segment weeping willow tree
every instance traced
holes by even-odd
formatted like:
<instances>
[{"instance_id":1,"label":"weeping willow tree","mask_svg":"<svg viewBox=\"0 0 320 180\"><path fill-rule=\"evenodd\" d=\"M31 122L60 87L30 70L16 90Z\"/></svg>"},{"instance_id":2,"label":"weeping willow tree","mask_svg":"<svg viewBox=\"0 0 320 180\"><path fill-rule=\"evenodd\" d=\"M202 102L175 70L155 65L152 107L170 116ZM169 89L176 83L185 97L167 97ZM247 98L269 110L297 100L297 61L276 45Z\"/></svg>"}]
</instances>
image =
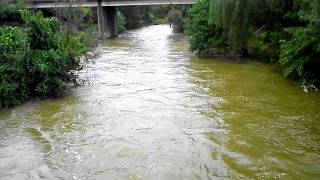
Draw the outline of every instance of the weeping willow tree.
<instances>
[{"instance_id":1,"label":"weeping willow tree","mask_svg":"<svg viewBox=\"0 0 320 180\"><path fill-rule=\"evenodd\" d=\"M303 26L308 24L308 20L301 19L301 13L298 13L303 9L310 10L310 5L313 6L315 2L319 2L320 0L199 0L199 3L194 6L190 11L191 23L189 34L198 36L203 39L201 43L206 44L211 48L205 48L202 44L197 43L190 49L197 49L198 45L203 52L210 51L210 49L216 49L228 49L228 53L222 52L229 55L234 55L249 56L247 47L248 39L254 36L258 37L261 32L269 32L262 38L272 44L272 48L276 50L275 57L278 57L280 44L279 42L286 34L283 28L299 26ZM212 37L221 36L226 38L228 42L216 44L209 41L214 38L207 37L210 33ZM202 32L204 36L199 35L196 30L201 31L206 28L210 28ZM227 48L224 48L220 45L225 45L226 44ZM191 26L193 22L195 25ZM197 42L197 40L192 41Z\"/></svg>"},{"instance_id":2,"label":"weeping willow tree","mask_svg":"<svg viewBox=\"0 0 320 180\"><path fill-rule=\"evenodd\" d=\"M242 55L247 56L248 52L246 48L246 41L248 37L249 31L248 32L250 19L249 18L250 10L252 10L254 6L253 5L254 0L210 0L210 18L217 26L222 28L226 36L229 37L229 42L233 48L233 52L234 51Z\"/></svg>"},{"instance_id":3,"label":"weeping willow tree","mask_svg":"<svg viewBox=\"0 0 320 180\"><path fill-rule=\"evenodd\" d=\"M265 27L273 28L276 26L281 27L290 25L294 22L296 22L296 17L289 16L285 16L288 12L292 12L297 9L301 6L301 1L309 1L307 0L210 0L210 19L212 19L217 26L222 27L225 33L229 40L229 44L234 48L232 48L235 53L238 53L243 56L247 56L248 52L246 47L246 43L249 37L252 36L253 32L260 28Z\"/></svg>"}]
</instances>

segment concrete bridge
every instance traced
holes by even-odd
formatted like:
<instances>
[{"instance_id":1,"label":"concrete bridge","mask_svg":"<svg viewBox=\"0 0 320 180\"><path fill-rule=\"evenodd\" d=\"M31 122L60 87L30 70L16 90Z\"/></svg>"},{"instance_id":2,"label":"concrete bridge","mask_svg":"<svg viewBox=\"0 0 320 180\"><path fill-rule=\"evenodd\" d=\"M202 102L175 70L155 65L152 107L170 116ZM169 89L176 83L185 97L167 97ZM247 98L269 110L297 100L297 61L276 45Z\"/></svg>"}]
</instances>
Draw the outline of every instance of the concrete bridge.
<instances>
[{"instance_id":1,"label":"concrete bridge","mask_svg":"<svg viewBox=\"0 0 320 180\"><path fill-rule=\"evenodd\" d=\"M117 36L116 27L117 19L117 8L115 7L122 6L149 5L153 5L176 4L194 4L198 0L27 0L27 4L29 8L45 8L68 7L97 7L98 21L98 25L101 39L110 38Z\"/></svg>"}]
</instances>

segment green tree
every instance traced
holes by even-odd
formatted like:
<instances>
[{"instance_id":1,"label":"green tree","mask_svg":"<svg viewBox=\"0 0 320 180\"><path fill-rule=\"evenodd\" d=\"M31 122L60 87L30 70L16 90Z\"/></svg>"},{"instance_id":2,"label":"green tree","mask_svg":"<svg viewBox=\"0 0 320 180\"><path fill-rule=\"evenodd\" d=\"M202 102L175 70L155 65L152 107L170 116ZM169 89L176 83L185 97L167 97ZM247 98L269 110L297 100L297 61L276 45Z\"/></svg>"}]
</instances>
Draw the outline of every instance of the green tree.
<instances>
[{"instance_id":1,"label":"green tree","mask_svg":"<svg viewBox=\"0 0 320 180\"><path fill-rule=\"evenodd\" d=\"M189 20L186 26L186 33L189 37L190 43L190 50L200 56L205 56L224 55L228 53L229 46L228 46L226 37L223 33L222 29L215 25L214 21L211 19L209 19L209 0L201 0L189 10Z\"/></svg>"},{"instance_id":2,"label":"green tree","mask_svg":"<svg viewBox=\"0 0 320 180\"><path fill-rule=\"evenodd\" d=\"M280 55L279 63L281 69L284 76L296 79L303 85L320 87L320 36L319 32L320 28L320 14L319 1L309 1L309 6L307 6L307 9L311 9L311 11L300 11L301 21L309 20L309 24L306 26L292 27L284 29L289 33L289 37L285 40L281 40Z\"/></svg>"},{"instance_id":3,"label":"green tree","mask_svg":"<svg viewBox=\"0 0 320 180\"><path fill-rule=\"evenodd\" d=\"M209 19L216 25L223 29L224 33L228 36L228 42L231 47L234 54L239 54L243 56L248 56L248 51L246 46L246 42L248 38L250 31L248 31L249 27L249 13L252 8L252 0L210 0L210 10Z\"/></svg>"}]
</instances>

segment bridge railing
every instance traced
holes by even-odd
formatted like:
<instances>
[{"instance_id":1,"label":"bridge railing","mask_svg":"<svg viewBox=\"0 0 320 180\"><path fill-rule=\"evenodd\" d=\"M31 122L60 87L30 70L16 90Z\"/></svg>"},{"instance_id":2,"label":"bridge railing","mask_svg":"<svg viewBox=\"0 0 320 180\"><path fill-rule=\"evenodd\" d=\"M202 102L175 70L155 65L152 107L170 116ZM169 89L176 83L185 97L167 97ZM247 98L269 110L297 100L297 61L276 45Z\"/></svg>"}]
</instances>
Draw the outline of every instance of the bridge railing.
<instances>
[{"instance_id":1,"label":"bridge railing","mask_svg":"<svg viewBox=\"0 0 320 180\"><path fill-rule=\"evenodd\" d=\"M25 3L26 1L27 6L31 8L42 8L63 7L72 6L76 7L80 6L89 7L97 7L98 5L98 0L24 0ZM143 5L151 5L172 4L192 4L196 2L198 0L102 0L100 1L102 6L124 6ZM9 1L14 3L15 2L20 1L18 0L9 0Z\"/></svg>"}]
</instances>

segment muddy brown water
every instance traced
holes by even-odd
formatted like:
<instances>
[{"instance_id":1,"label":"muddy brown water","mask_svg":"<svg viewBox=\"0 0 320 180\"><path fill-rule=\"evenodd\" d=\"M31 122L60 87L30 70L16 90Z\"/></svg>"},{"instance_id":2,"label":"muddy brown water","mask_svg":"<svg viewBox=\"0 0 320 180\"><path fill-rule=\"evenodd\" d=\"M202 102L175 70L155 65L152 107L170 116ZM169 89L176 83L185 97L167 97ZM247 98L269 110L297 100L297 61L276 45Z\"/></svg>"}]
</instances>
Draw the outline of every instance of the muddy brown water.
<instances>
[{"instance_id":1,"label":"muddy brown water","mask_svg":"<svg viewBox=\"0 0 320 180\"><path fill-rule=\"evenodd\" d=\"M320 96L318 92L306 93L274 71L272 66L255 61L216 59L200 59L189 53L187 39L181 35L172 33L168 25L157 25L130 31L113 40L106 41L98 48L99 56L86 64L85 68L79 73L79 78L85 81L84 85L73 89L69 95L61 99L28 102L16 108L0 111L0 179L153 179L276 179L320 179Z\"/></svg>"}]
</instances>

